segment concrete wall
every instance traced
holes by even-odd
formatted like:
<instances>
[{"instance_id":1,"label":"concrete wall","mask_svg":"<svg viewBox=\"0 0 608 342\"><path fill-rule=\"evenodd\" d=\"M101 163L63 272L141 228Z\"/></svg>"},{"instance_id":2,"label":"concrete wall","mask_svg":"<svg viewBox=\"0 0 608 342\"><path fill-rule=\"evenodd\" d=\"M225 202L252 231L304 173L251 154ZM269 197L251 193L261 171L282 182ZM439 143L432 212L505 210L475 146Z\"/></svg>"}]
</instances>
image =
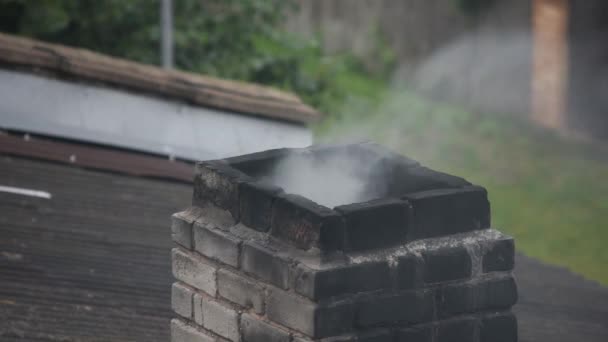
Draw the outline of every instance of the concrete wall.
<instances>
[{"instance_id":1,"label":"concrete wall","mask_svg":"<svg viewBox=\"0 0 608 342\"><path fill-rule=\"evenodd\" d=\"M22 131L120 147L194 160L219 158L281 147L302 147L312 144L312 132L305 126L195 106L186 103L89 84L65 81L17 71L0 70L0 128Z\"/></svg>"}]
</instances>

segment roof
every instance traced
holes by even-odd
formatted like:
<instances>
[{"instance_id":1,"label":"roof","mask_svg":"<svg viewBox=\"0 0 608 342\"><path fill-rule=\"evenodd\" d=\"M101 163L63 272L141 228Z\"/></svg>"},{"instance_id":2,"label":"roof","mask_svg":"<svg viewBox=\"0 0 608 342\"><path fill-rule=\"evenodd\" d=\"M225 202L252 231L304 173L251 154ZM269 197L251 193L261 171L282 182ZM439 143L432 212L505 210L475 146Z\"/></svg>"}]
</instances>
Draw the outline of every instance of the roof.
<instances>
[{"instance_id":1,"label":"roof","mask_svg":"<svg viewBox=\"0 0 608 342\"><path fill-rule=\"evenodd\" d=\"M267 87L235 81L225 80L174 70L167 70L122 59L111 57L83 49L69 47L0 33L0 66L25 70L61 78L69 78L105 84L181 100L200 106L222 109L235 112L300 123L310 123L320 118L320 113L302 102L297 96Z\"/></svg>"},{"instance_id":2,"label":"roof","mask_svg":"<svg viewBox=\"0 0 608 342\"><path fill-rule=\"evenodd\" d=\"M47 199L0 192L0 314L0 340L5 341L169 341L169 321L173 314L170 308L170 288L172 281L170 259L170 215L187 207L191 201L192 185L181 182L137 177L132 175L97 171L68 165L0 153L0 185L47 191L53 198ZM516 270L520 299L514 308L519 324L519 342L570 341L600 342L608 340L608 289L578 276L560 267L549 266L519 254L516 259Z\"/></svg>"}]
</instances>

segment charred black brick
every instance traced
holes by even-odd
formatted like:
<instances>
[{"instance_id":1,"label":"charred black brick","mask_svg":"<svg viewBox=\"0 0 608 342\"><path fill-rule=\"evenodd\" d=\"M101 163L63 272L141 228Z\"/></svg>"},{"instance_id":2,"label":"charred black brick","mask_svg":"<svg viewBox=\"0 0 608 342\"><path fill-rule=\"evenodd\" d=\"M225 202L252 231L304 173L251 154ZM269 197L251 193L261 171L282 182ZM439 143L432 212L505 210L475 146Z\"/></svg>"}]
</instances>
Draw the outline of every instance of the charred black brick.
<instances>
[{"instance_id":1,"label":"charred black brick","mask_svg":"<svg viewBox=\"0 0 608 342\"><path fill-rule=\"evenodd\" d=\"M271 225L272 205L276 194L280 193L281 189L264 182L245 182L240 184L239 192L240 194L240 219L242 223L258 231L265 232L269 230Z\"/></svg>"},{"instance_id":2,"label":"charred black brick","mask_svg":"<svg viewBox=\"0 0 608 342\"><path fill-rule=\"evenodd\" d=\"M480 338L480 342L517 342L518 338L518 327L516 317L511 313L504 313L494 314L483 317L481 321Z\"/></svg>"},{"instance_id":3,"label":"charred black brick","mask_svg":"<svg viewBox=\"0 0 608 342\"><path fill-rule=\"evenodd\" d=\"M510 307L516 303L517 299L517 289L513 277L502 277L483 281L478 281L469 283L448 285L440 289L437 297L438 315L441 317L447 317L462 313L470 313L483 310L498 309L505 309Z\"/></svg>"},{"instance_id":4,"label":"charred black brick","mask_svg":"<svg viewBox=\"0 0 608 342\"><path fill-rule=\"evenodd\" d=\"M346 247L354 251L371 249L391 246L401 244L406 240L409 226L409 206L405 201L394 199L381 199L367 202L341 206L335 209L345 216L346 242Z\"/></svg>"},{"instance_id":5,"label":"charred black brick","mask_svg":"<svg viewBox=\"0 0 608 342\"><path fill-rule=\"evenodd\" d=\"M435 283L467 278L471 276L472 266L471 258L467 250L463 247L453 247L449 248L441 248L423 252L422 254L424 261L424 279L425 283Z\"/></svg>"},{"instance_id":6,"label":"charred black brick","mask_svg":"<svg viewBox=\"0 0 608 342\"><path fill-rule=\"evenodd\" d=\"M503 277L492 279L486 282L480 283L483 295L483 303L482 307L485 309L495 309L508 308L512 306L517 302L518 296L517 286L513 277Z\"/></svg>"},{"instance_id":7,"label":"charred black brick","mask_svg":"<svg viewBox=\"0 0 608 342\"><path fill-rule=\"evenodd\" d=\"M393 334L390 330L382 329L383 330L378 330L371 332L366 333L362 333L357 337L356 341L359 342L393 342ZM412 341L415 342L417 341Z\"/></svg>"},{"instance_id":8,"label":"charred black brick","mask_svg":"<svg viewBox=\"0 0 608 342\"><path fill-rule=\"evenodd\" d=\"M412 193L439 189L458 188L464 187L470 185L470 183L461 178L432 170L428 168L420 166L413 167L409 165L401 163L389 163L389 166L386 166L382 169L385 174L382 178L386 180L388 184L387 193L394 197L400 197Z\"/></svg>"},{"instance_id":9,"label":"charred black brick","mask_svg":"<svg viewBox=\"0 0 608 342\"><path fill-rule=\"evenodd\" d=\"M482 246L483 253L482 258L482 266L483 272L504 271L512 270L514 266L514 252L515 248L513 239L509 237L504 237L506 238L496 241L487 242L485 246Z\"/></svg>"},{"instance_id":10,"label":"charred black brick","mask_svg":"<svg viewBox=\"0 0 608 342\"><path fill-rule=\"evenodd\" d=\"M289 287L289 264L288 260L282 258L271 251L263 247L250 242L245 242L242 246L241 268L246 272L262 280L271 284L285 289Z\"/></svg>"},{"instance_id":11,"label":"charred black brick","mask_svg":"<svg viewBox=\"0 0 608 342\"><path fill-rule=\"evenodd\" d=\"M267 317L271 320L289 328L294 329L314 338L319 338L338 335L350 332L353 328L353 322L354 312L352 303L347 301L338 302L322 305L284 291L276 289L269 289L267 299Z\"/></svg>"},{"instance_id":12,"label":"charred black brick","mask_svg":"<svg viewBox=\"0 0 608 342\"><path fill-rule=\"evenodd\" d=\"M410 239L416 239L442 236L475 230L490 228L490 204L487 198L487 193L484 188L475 186L468 186L463 188L431 190L409 194L403 197L412 205L412 217Z\"/></svg>"},{"instance_id":13,"label":"charred black brick","mask_svg":"<svg viewBox=\"0 0 608 342\"><path fill-rule=\"evenodd\" d=\"M396 342L432 342L432 334L433 326L429 325L425 325L427 326L422 326L406 328L397 330L396 335Z\"/></svg>"},{"instance_id":14,"label":"charred black brick","mask_svg":"<svg viewBox=\"0 0 608 342\"><path fill-rule=\"evenodd\" d=\"M421 257L416 255L410 254L398 258L397 271L397 275L396 280L398 289L411 289L417 287L422 281L422 274L424 265Z\"/></svg>"},{"instance_id":15,"label":"charred black brick","mask_svg":"<svg viewBox=\"0 0 608 342\"><path fill-rule=\"evenodd\" d=\"M476 342L476 337L477 321L471 317L465 317L461 318L439 322L437 329L437 335L436 342Z\"/></svg>"},{"instance_id":16,"label":"charred black brick","mask_svg":"<svg viewBox=\"0 0 608 342\"><path fill-rule=\"evenodd\" d=\"M429 183L435 184L435 186L443 188L459 188L469 186L472 184L461 177L459 177L424 167L419 167L410 169L409 173L412 175L424 180Z\"/></svg>"},{"instance_id":17,"label":"charred black brick","mask_svg":"<svg viewBox=\"0 0 608 342\"><path fill-rule=\"evenodd\" d=\"M434 299L431 291L425 290L418 290L397 294L377 296L369 296L360 300L357 306L357 325L364 327L390 322L398 321L410 324L423 322L431 320L433 316Z\"/></svg>"},{"instance_id":18,"label":"charred black brick","mask_svg":"<svg viewBox=\"0 0 608 342\"><path fill-rule=\"evenodd\" d=\"M390 287L391 283L388 262L365 262L367 263L353 264L341 267L319 270L313 270L303 266L298 266L298 273L295 284L295 291L312 299L317 300L344 294L363 292L376 290Z\"/></svg>"},{"instance_id":19,"label":"charred black brick","mask_svg":"<svg viewBox=\"0 0 608 342\"><path fill-rule=\"evenodd\" d=\"M458 284L448 285L437 290L437 299L436 297L438 316L441 317L449 317L460 313L473 312L477 310L478 304L478 298L481 297L476 284L468 283Z\"/></svg>"},{"instance_id":20,"label":"charred black brick","mask_svg":"<svg viewBox=\"0 0 608 342\"><path fill-rule=\"evenodd\" d=\"M192 202L194 206L204 207L208 204L213 204L230 212L234 218L238 220L239 210L239 183L250 180L248 176L237 170L232 168L224 162L220 161L211 161L207 162L197 163L195 168L194 187L193 198Z\"/></svg>"},{"instance_id":21,"label":"charred black brick","mask_svg":"<svg viewBox=\"0 0 608 342\"><path fill-rule=\"evenodd\" d=\"M240 327L241 325L242 341L245 342L286 342L290 342L290 334L285 331L271 325L263 321L261 317L259 317L245 313L241 316Z\"/></svg>"},{"instance_id":22,"label":"charred black brick","mask_svg":"<svg viewBox=\"0 0 608 342\"><path fill-rule=\"evenodd\" d=\"M301 196L292 194L281 194L277 196L273 206L271 226L271 234L283 240L288 242L301 249L308 249L314 246L318 247L324 251L330 251L342 249L344 230L343 221L340 215L334 211L318 204Z\"/></svg>"}]
</instances>

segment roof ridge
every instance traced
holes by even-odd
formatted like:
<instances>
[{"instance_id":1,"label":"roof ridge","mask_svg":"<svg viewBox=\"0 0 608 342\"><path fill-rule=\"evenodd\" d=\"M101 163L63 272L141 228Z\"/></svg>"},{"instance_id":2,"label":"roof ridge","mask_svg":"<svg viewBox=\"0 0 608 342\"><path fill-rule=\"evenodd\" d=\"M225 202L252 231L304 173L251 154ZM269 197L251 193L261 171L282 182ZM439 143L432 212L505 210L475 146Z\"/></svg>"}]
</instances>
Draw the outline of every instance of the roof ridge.
<instances>
[{"instance_id":1,"label":"roof ridge","mask_svg":"<svg viewBox=\"0 0 608 342\"><path fill-rule=\"evenodd\" d=\"M68 76L122 86L132 89L149 92L184 100L202 106L214 107L244 113L301 123L307 123L319 119L321 114L311 107L305 104L296 95L268 87L238 81L221 79L177 70L165 70L158 67L96 53L85 49L71 47L0 33L0 62L4 64L32 68L33 73L40 70L51 71L57 76Z\"/></svg>"}]
</instances>

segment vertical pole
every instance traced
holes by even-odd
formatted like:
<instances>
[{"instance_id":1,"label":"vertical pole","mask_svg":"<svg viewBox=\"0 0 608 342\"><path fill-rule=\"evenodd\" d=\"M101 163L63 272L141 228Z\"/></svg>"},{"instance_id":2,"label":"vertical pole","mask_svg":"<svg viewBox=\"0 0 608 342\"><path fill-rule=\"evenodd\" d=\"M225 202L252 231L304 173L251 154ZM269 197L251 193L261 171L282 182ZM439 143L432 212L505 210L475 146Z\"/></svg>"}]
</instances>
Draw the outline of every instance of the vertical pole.
<instances>
[{"instance_id":1,"label":"vertical pole","mask_svg":"<svg viewBox=\"0 0 608 342\"><path fill-rule=\"evenodd\" d=\"M160 7L161 15L161 59L163 68L168 69L172 69L174 64L174 60L173 55L174 51L173 42L173 0L161 0L161 9Z\"/></svg>"},{"instance_id":2,"label":"vertical pole","mask_svg":"<svg viewBox=\"0 0 608 342\"><path fill-rule=\"evenodd\" d=\"M566 119L569 53L568 40L569 12L569 0L533 0L533 65L532 90L532 119L543 126L560 130L566 130L567 121Z\"/></svg>"}]
</instances>

